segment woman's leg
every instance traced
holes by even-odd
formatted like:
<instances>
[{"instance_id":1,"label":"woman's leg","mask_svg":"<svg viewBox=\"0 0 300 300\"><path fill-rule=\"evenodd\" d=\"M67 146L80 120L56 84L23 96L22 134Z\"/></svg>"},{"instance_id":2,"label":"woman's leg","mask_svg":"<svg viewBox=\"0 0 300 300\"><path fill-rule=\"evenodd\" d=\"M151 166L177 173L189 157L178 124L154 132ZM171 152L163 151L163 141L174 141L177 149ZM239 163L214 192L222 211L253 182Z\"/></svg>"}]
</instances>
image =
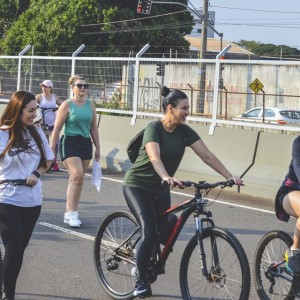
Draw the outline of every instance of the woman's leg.
<instances>
[{"instance_id":1,"label":"woman's leg","mask_svg":"<svg viewBox=\"0 0 300 300\"><path fill-rule=\"evenodd\" d=\"M144 281L146 273L148 263L151 255L155 240L156 234L156 219L157 217L153 199L153 194L145 190L139 188L135 188L124 186L123 189L124 195L127 202L129 208L135 217L137 221L141 228L141 239L137 250L136 259L139 280Z\"/></svg>"},{"instance_id":2,"label":"woman's leg","mask_svg":"<svg viewBox=\"0 0 300 300\"><path fill-rule=\"evenodd\" d=\"M7 299L14 299L17 278L21 268L23 260L24 251L29 241L35 225L40 213L41 206L29 208L24 208L6 204L0 204L0 231L5 249L5 254L3 260L4 288Z\"/></svg>"},{"instance_id":3,"label":"woman's leg","mask_svg":"<svg viewBox=\"0 0 300 300\"><path fill-rule=\"evenodd\" d=\"M287 213L292 216L296 218L296 222L294 234L294 241L292 247L292 249L300 249L300 191L293 191L284 197L283 202L283 207L286 212Z\"/></svg>"},{"instance_id":4,"label":"woman's leg","mask_svg":"<svg viewBox=\"0 0 300 300\"><path fill-rule=\"evenodd\" d=\"M72 211L77 211L81 193L83 185L84 179L84 175L89 165L90 161L91 160L82 160L78 157L71 157L64 160L64 164L66 167L69 173L69 182L67 190L67 197L66 210L67 212Z\"/></svg>"}]
</instances>

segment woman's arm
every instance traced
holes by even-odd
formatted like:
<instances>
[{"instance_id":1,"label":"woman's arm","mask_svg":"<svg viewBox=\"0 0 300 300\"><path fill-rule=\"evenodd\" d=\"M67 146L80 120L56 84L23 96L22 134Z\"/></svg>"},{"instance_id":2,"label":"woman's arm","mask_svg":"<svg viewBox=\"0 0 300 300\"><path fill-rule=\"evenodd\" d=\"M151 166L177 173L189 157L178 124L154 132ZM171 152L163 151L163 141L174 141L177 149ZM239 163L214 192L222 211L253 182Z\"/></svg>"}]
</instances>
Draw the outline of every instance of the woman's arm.
<instances>
[{"instance_id":1,"label":"woman's arm","mask_svg":"<svg viewBox=\"0 0 300 300\"><path fill-rule=\"evenodd\" d=\"M182 184L180 181L173 177L170 177L166 170L160 157L160 148L158 143L154 142L150 142L145 145L145 148L148 155L149 159L158 175L163 179L161 180L168 182L168 184L172 187L174 186L175 182L180 185Z\"/></svg>"},{"instance_id":2,"label":"woman's arm","mask_svg":"<svg viewBox=\"0 0 300 300\"><path fill-rule=\"evenodd\" d=\"M69 105L67 101L66 101L62 103L62 104L59 108L56 116L54 128L51 135L50 140L50 146L55 156L56 156L56 146L59 136L61 130L68 116L69 112Z\"/></svg>"},{"instance_id":3,"label":"woman's arm","mask_svg":"<svg viewBox=\"0 0 300 300\"><path fill-rule=\"evenodd\" d=\"M100 158L100 145L98 128L97 123L97 115L95 107L93 103L91 101L91 105L93 110L93 118L91 126L90 133L91 136L96 149L95 150L95 156L94 156L96 161L98 161Z\"/></svg>"},{"instance_id":4,"label":"woman's arm","mask_svg":"<svg viewBox=\"0 0 300 300\"><path fill-rule=\"evenodd\" d=\"M234 182L238 185L242 183L242 181L239 177L233 176L232 175L217 157L210 151L202 140L199 140L190 146L193 150L204 162L221 175L228 180L234 180Z\"/></svg>"}]
</instances>

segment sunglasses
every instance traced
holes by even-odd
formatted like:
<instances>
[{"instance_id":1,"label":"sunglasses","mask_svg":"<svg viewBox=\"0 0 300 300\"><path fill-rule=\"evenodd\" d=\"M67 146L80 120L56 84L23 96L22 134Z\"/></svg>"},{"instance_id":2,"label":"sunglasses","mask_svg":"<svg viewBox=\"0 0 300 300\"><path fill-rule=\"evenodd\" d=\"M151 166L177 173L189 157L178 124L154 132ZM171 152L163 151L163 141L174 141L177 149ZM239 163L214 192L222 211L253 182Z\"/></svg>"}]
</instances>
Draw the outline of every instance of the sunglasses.
<instances>
[{"instance_id":1,"label":"sunglasses","mask_svg":"<svg viewBox=\"0 0 300 300\"><path fill-rule=\"evenodd\" d=\"M89 85L90 84L76 84L72 86L75 86L79 89L85 88L83 89L88 89Z\"/></svg>"}]
</instances>

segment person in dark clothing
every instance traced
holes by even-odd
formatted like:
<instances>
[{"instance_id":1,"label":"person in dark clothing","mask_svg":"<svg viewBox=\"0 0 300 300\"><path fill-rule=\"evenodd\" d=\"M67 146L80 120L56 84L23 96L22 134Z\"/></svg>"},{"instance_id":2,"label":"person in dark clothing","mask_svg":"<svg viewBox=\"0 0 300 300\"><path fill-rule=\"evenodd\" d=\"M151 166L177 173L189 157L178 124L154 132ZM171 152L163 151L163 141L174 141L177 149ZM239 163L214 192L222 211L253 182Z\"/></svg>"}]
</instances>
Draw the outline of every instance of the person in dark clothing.
<instances>
[{"instance_id":1,"label":"person in dark clothing","mask_svg":"<svg viewBox=\"0 0 300 300\"><path fill-rule=\"evenodd\" d=\"M199 136L192 128L185 124L190 108L188 98L186 94L179 90L171 90L164 86L162 90L164 117L159 121L149 123L144 132L143 141L136 161L126 173L124 180L123 192L128 206L140 225L142 237L136 255L137 268L136 273L137 277L137 281L133 296L147 297L152 295L151 287L145 279L147 265L155 242L157 227L156 220L158 215L170 207L171 203L170 190L175 184L182 185L180 181L174 177L176 171L184 154L185 147L191 147L193 150L203 161L228 180L232 179L237 184L242 184L241 178L232 176L232 175L219 160L206 146ZM168 184L161 185L162 180Z\"/></svg>"},{"instance_id":2,"label":"person in dark clothing","mask_svg":"<svg viewBox=\"0 0 300 300\"><path fill-rule=\"evenodd\" d=\"M291 271L295 272L300 273L300 205L300 135L294 141L292 147L292 159L290 164L288 172L282 184L277 193L275 203L275 209L277 217L280 220L287 222L291 216L296 217L296 223L295 227L293 240L293 244L290 249L286 251L287 268Z\"/></svg>"}]
</instances>

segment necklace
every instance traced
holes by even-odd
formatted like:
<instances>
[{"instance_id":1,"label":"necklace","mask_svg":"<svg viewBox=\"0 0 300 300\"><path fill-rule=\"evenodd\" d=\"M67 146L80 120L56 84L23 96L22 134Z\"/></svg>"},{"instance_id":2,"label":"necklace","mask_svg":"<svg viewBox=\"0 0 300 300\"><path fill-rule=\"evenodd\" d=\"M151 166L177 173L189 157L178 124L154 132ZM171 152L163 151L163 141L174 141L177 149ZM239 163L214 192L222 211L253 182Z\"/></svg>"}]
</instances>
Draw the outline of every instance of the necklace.
<instances>
[{"instance_id":1,"label":"necklace","mask_svg":"<svg viewBox=\"0 0 300 300\"><path fill-rule=\"evenodd\" d=\"M84 106L86 102L86 99L84 98L79 100L75 98L73 98L72 101L73 101L75 105L80 106Z\"/></svg>"}]
</instances>

